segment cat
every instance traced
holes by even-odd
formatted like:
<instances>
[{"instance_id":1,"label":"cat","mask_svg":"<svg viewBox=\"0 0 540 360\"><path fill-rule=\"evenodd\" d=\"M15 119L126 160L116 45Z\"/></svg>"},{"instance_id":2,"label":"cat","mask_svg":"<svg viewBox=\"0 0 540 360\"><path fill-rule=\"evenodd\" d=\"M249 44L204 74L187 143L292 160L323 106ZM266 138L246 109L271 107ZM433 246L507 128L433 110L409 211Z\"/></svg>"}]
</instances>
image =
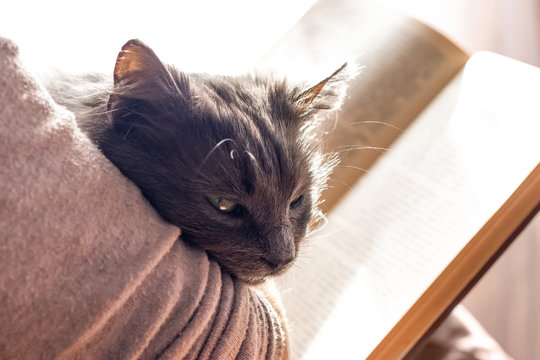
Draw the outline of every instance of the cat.
<instances>
[{"instance_id":1,"label":"cat","mask_svg":"<svg viewBox=\"0 0 540 360\"><path fill-rule=\"evenodd\" d=\"M299 245L317 219L319 196L336 161L335 155L323 153L321 138L325 130L324 121L316 113L337 107L344 95L347 63L312 87L293 85L274 76L251 75L232 77L182 72L161 62L152 49L136 38L125 43L117 57L112 82L101 74L55 79L46 86L55 101L75 113L79 126L111 162L140 188L142 193L163 218L181 228L183 239L205 249L226 271L251 284L261 283L266 277L280 274L290 267L299 252Z\"/></svg>"}]
</instances>

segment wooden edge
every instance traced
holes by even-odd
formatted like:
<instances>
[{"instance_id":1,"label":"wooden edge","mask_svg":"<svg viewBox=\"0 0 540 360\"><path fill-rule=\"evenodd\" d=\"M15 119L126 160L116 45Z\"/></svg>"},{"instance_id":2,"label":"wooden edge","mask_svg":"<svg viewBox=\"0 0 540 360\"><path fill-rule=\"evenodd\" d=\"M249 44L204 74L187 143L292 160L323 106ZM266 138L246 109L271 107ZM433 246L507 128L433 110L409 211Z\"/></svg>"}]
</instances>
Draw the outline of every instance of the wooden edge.
<instances>
[{"instance_id":1,"label":"wooden edge","mask_svg":"<svg viewBox=\"0 0 540 360\"><path fill-rule=\"evenodd\" d=\"M478 274L477 273L468 285L461 291L457 298L454 299L451 304L431 326L428 330L410 350L406 355L417 351L425 342L429 337L441 324L450 314L453 311L454 307L458 305L469 292L484 275L513 242L516 237L521 233L540 210L540 203L533 210L503 244L482 268Z\"/></svg>"},{"instance_id":2,"label":"wooden edge","mask_svg":"<svg viewBox=\"0 0 540 360\"><path fill-rule=\"evenodd\" d=\"M406 355L410 350L436 328L444 319L510 244L513 240L540 209L540 165L537 165L524 181L437 278L370 354L367 360L378 360L399 359Z\"/></svg>"}]
</instances>

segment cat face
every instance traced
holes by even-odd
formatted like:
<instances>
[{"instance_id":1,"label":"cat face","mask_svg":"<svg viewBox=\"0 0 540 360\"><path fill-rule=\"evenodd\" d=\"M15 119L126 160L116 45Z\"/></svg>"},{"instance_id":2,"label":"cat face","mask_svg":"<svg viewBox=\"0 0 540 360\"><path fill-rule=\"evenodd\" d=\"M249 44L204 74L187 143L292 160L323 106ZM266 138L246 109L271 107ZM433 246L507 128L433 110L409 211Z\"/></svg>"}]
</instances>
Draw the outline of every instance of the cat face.
<instances>
[{"instance_id":1,"label":"cat face","mask_svg":"<svg viewBox=\"0 0 540 360\"><path fill-rule=\"evenodd\" d=\"M114 74L114 86L108 104L110 126L97 141L102 150L126 176L130 178L165 219L181 228L183 238L203 248L228 271L247 282L258 283L268 276L279 274L289 267L298 254L299 246L315 216L317 200L334 161L321 153L314 113L320 109L329 107L327 100L339 96L332 86L343 67L317 85L307 89L291 86L284 81L256 76L220 77L197 74L185 74L161 63L152 50L136 39L125 44L118 57Z\"/></svg>"}]
</instances>

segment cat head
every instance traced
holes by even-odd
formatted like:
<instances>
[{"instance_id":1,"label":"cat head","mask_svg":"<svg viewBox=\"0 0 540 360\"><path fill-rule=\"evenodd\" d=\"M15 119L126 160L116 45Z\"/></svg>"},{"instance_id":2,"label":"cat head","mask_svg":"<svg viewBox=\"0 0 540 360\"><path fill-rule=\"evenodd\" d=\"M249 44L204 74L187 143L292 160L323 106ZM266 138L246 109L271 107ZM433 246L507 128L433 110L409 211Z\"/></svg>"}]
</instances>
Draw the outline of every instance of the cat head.
<instances>
[{"instance_id":1,"label":"cat head","mask_svg":"<svg viewBox=\"0 0 540 360\"><path fill-rule=\"evenodd\" d=\"M228 271L247 282L258 283L268 276L279 274L291 265L298 253L299 245L316 217L319 197L336 158L322 153L321 138L325 128L316 112L337 107L343 95L345 65L313 87L292 86L285 81L269 76L245 76L233 77L183 73L163 63L148 46L137 40L132 40L125 44L118 56L114 72L114 87L107 103L110 126L98 142L104 152L140 189L150 202L165 219L181 228L183 238L203 248Z\"/></svg>"}]
</instances>

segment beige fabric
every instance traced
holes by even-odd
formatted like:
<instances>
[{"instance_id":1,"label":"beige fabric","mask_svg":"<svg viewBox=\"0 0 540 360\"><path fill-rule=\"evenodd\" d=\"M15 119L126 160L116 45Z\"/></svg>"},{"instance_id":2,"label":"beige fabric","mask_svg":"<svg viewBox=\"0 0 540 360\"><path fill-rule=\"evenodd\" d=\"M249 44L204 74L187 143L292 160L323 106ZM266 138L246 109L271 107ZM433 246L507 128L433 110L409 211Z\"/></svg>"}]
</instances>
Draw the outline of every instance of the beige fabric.
<instances>
[{"instance_id":1,"label":"beige fabric","mask_svg":"<svg viewBox=\"0 0 540 360\"><path fill-rule=\"evenodd\" d=\"M148 204L137 189L103 156L78 129L71 114L55 105L47 94L19 63L16 45L0 37L0 359L77 358L97 359L152 358L274 359L287 356L284 324L268 296L222 273L218 265L208 259L204 252L178 240L179 229L165 223Z\"/></svg>"},{"instance_id":2,"label":"beige fabric","mask_svg":"<svg viewBox=\"0 0 540 360\"><path fill-rule=\"evenodd\" d=\"M422 346L417 349L406 356L404 360L513 360L462 305L458 305L444 322L433 333Z\"/></svg>"}]
</instances>

